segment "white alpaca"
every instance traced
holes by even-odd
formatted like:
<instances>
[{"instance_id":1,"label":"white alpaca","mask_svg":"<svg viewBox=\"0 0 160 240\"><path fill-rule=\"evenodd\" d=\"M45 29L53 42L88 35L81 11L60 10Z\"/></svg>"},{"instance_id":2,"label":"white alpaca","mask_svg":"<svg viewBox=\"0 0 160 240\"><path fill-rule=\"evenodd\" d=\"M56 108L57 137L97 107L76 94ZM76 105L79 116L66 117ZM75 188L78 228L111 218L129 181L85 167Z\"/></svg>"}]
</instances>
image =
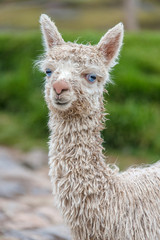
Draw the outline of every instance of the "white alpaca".
<instances>
[{"instance_id":1,"label":"white alpaca","mask_svg":"<svg viewBox=\"0 0 160 240\"><path fill-rule=\"evenodd\" d=\"M49 155L50 175L53 187L53 193L55 194L58 205L67 223L70 227L72 235L74 240L160 240L160 162L151 166L143 168L131 168L124 172L120 172L116 169L112 169L104 162L105 158L102 151L100 132L103 128L104 113L103 112L103 92L105 84L109 81L109 70L114 65L122 44L123 34L123 25L119 24L105 34L96 46L76 44L76 43L65 43L54 24L47 15L42 15L40 20L46 52L44 58L38 62L42 71L46 72L45 93L45 97L50 113L49 127L51 132L49 147Z\"/></svg>"}]
</instances>

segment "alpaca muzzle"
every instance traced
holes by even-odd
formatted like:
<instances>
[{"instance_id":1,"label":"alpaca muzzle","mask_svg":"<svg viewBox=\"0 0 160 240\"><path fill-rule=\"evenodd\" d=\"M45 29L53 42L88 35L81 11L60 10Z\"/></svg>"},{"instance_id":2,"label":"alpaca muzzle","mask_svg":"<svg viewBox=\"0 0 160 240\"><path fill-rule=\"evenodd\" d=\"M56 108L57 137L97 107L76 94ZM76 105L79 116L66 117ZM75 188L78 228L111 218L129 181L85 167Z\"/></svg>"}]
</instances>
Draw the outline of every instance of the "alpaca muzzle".
<instances>
[{"instance_id":1,"label":"alpaca muzzle","mask_svg":"<svg viewBox=\"0 0 160 240\"><path fill-rule=\"evenodd\" d=\"M55 81L53 84L53 88L57 95L59 96L62 92L70 90L69 89L69 85L66 81L62 80L58 81Z\"/></svg>"}]
</instances>

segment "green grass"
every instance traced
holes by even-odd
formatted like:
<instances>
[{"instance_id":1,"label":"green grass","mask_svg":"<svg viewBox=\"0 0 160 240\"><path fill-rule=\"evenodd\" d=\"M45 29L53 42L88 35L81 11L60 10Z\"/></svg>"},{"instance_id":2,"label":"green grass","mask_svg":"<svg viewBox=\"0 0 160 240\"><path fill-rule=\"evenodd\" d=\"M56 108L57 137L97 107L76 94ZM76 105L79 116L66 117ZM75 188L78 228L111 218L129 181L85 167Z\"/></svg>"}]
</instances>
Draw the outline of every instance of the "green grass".
<instances>
[{"instance_id":1,"label":"green grass","mask_svg":"<svg viewBox=\"0 0 160 240\"><path fill-rule=\"evenodd\" d=\"M105 96L108 103L105 110L110 113L109 118L110 120L106 122L107 129L103 132L105 143L106 150L114 152L120 151L124 154L132 154L143 158L147 155L151 163L153 160L153 155L157 160L160 150L160 126L159 122L160 116L160 63L159 59L160 45L160 33L152 32L142 32L135 34L126 34L119 64L114 69L111 73L111 78L116 83L108 86L109 95ZM11 145L25 149L28 149L37 145L46 147L46 141L48 134L47 124L48 112L43 97L43 74L39 73L37 69L33 68L33 63L42 52L41 38L40 33L6 34L0 34L0 73L1 77L0 82L0 144ZM78 42L80 42L96 44L103 33L93 32L74 33L64 32L63 36L65 40L74 41L80 36ZM124 167L122 162L122 168Z\"/></svg>"}]
</instances>

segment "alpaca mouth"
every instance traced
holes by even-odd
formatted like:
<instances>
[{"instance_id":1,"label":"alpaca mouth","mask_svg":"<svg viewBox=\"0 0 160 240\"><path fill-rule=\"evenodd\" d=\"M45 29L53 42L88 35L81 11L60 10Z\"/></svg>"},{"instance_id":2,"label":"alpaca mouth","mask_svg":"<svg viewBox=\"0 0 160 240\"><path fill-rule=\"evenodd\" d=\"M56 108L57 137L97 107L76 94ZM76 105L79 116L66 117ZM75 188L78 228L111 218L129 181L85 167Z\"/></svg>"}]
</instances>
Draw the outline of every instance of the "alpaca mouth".
<instances>
[{"instance_id":1,"label":"alpaca mouth","mask_svg":"<svg viewBox=\"0 0 160 240\"><path fill-rule=\"evenodd\" d=\"M55 101L56 104L59 105L63 105L61 106L67 105L70 101L63 102L59 101Z\"/></svg>"}]
</instances>

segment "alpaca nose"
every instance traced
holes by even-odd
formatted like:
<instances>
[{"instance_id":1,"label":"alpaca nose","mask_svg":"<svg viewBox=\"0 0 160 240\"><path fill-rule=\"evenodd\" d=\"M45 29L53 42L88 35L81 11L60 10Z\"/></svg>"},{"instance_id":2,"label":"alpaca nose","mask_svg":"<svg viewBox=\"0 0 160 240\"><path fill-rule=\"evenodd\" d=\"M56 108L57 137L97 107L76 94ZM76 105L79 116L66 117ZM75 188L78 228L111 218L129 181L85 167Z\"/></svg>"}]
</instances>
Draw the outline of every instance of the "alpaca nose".
<instances>
[{"instance_id":1,"label":"alpaca nose","mask_svg":"<svg viewBox=\"0 0 160 240\"><path fill-rule=\"evenodd\" d=\"M59 95L64 91L65 91L69 90L69 86L67 82L63 80L59 80L61 81L57 81L53 83L53 88L58 95Z\"/></svg>"}]
</instances>

